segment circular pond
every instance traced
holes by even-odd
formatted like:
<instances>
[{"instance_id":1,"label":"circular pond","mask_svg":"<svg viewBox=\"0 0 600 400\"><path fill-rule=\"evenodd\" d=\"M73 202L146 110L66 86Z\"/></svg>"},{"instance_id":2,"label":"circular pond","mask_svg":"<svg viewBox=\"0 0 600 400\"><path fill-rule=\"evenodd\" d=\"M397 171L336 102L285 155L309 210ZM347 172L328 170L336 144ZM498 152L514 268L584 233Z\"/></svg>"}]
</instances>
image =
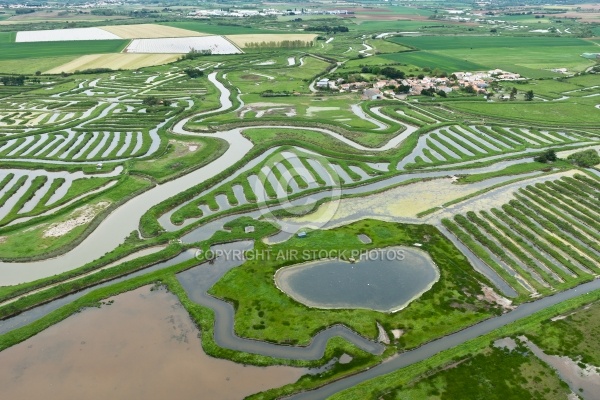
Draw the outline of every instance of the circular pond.
<instances>
[{"instance_id":1,"label":"circular pond","mask_svg":"<svg viewBox=\"0 0 600 400\"><path fill-rule=\"evenodd\" d=\"M311 307L328 309L341 308L354 308L369 309L385 312L395 312L405 307L412 301L431 288L439 278L439 271L427 253L423 251L404 247L395 247L370 252L364 255L355 263L334 259L321 260L280 269L275 273L275 283L285 293L297 301Z\"/></svg>"}]
</instances>

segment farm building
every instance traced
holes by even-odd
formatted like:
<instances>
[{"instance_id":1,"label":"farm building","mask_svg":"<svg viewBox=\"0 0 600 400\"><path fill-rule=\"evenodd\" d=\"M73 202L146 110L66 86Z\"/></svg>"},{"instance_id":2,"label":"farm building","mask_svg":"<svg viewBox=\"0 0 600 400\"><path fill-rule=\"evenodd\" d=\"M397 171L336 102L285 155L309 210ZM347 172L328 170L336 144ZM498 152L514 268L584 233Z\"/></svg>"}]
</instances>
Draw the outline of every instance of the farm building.
<instances>
[{"instance_id":1,"label":"farm building","mask_svg":"<svg viewBox=\"0 0 600 400\"><path fill-rule=\"evenodd\" d=\"M362 99L365 100L375 100L382 99L383 94L382 93L379 89L371 88L369 89L365 89L363 92Z\"/></svg>"}]
</instances>

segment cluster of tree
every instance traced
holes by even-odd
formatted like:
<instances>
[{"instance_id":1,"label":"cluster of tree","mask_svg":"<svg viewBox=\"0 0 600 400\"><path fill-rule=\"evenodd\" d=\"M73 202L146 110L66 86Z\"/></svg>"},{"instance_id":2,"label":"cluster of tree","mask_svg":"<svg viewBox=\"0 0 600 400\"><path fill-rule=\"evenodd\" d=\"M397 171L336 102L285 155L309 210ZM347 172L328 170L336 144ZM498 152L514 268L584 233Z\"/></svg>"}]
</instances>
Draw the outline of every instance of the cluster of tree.
<instances>
[{"instance_id":1,"label":"cluster of tree","mask_svg":"<svg viewBox=\"0 0 600 400\"><path fill-rule=\"evenodd\" d=\"M555 151L551 149L549 149L543 153L533 159L537 162L544 163L553 162L557 160L557 157Z\"/></svg>"},{"instance_id":2,"label":"cluster of tree","mask_svg":"<svg viewBox=\"0 0 600 400\"><path fill-rule=\"evenodd\" d=\"M171 100L167 99L161 99L155 96L149 96L145 98L144 98L142 102L142 104L146 105L151 107L160 105L165 106L169 106L172 104Z\"/></svg>"},{"instance_id":3,"label":"cluster of tree","mask_svg":"<svg viewBox=\"0 0 600 400\"><path fill-rule=\"evenodd\" d=\"M191 78L198 78L204 76L204 72L196 68L188 68L183 71Z\"/></svg>"},{"instance_id":4,"label":"cluster of tree","mask_svg":"<svg viewBox=\"0 0 600 400\"><path fill-rule=\"evenodd\" d=\"M392 67L384 67L382 68L378 66L363 66L361 69L361 73L369 73L377 75L382 75L390 79L405 79L405 73Z\"/></svg>"},{"instance_id":5,"label":"cluster of tree","mask_svg":"<svg viewBox=\"0 0 600 400\"><path fill-rule=\"evenodd\" d=\"M250 25L242 25L237 23L231 22L224 22L220 21L222 22L217 22L216 26L217 25L222 26L227 26L236 27L247 28L249 29L254 28Z\"/></svg>"},{"instance_id":6,"label":"cluster of tree","mask_svg":"<svg viewBox=\"0 0 600 400\"><path fill-rule=\"evenodd\" d=\"M180 57L180 60L192 60L203 56L207 56L212 54L212 52L210 49L202 50L196 50L198 49L191 48L189 52L186 54Z\"/></svg>"},{"instance_id":7,"label":"cluster of tree","mask_svg":"<svg viewBox=\"0 0 600 400\"><path fill-rule=\"evenodd\" d=\"M534 98L534 94L533 90L528 90L530 91L525 92L524 98L525 96L525 101L532 101Z\"/></svg>"},{"instance_id":8,"label":"cluster of tree","mask_svg":"<svg viewBox=\"0 0 600 400\"><path fill-rule=\"evenodd\" d=\"M399 85L396 89L396 93L399 94L406 94L410 92L411 88L411 86L407 85Z\"/></svg>"},{"instance_id":9,"label":"cluster of tree","mask_svg":"<svg viewBox=\"0 0 600 400\"><path fill-rule=\"evenodd\" d=\"M578 166L588 168L600 164L600 157L597 150L590 149L588 150L582 151L572 154L567 157L567 160L573 164Z\"/></svg>"},{"instance_id":10,"label":"cluster of tree","mask_svg":"<svg viewBox=\"0 0 600 400\"><path fill-rule=\"evenodd\" d=\"M425 67L424 66L423 71L427 72L429 76L442 77L448 77L448 73L447 72L436 67L436 68Z\"/></svg>"},{"instance_id":11,"label":"cluster of tree","mask_svg":"<svg viewBox=\"0 0 600 400\"><path fill-rule=\"evenodd\" d=\"M293 93L292 93L288 91L281 91L275 92L272 90L266 90L260 94L262 98L263 97L287 97L292 96Z\"/></svg>"},{"instance_id":12,"label":"cluster of tree","mask_svg":"<svg viewBox=\"0 0 600 400\"><path fill-rule=\"evenodd\" d=\"M92 69L87 69L79 71L80 70L76 70L75 73L76 74L95 74L112 72L116 71L110 68L90 68ZM37 76L37 71L36 74Z\"/></svg>"},{"instance_id":13,"label":"cluster of tree","mask_svg":"<svg viewBox=\"0 0 600 400\"><path fill-rule=\"evenodd\" d=\"M344 26L337 26L321 25L319 26L313 26L307 27L303 30L308 31L316 31L321 32L332 33L334 34L338 32L349 32L349 31L348 27Z\"/></svg>"},{"instance_id":14,"label":"cluster of tree","mask_svg":"<svg viewBox=\"0 0 600 400\"><path fill-rule=\"evenodd\" d=\"M254 42L246 43L246 47L251 48L299 48L310 47L314 45L313 41L293 40L282 40L284 41Z\"/></svg>"},{"instance_id":15,"label":"cluster of tree","mask_svg":"<svg viewBox=\"0 0 600 400\"><path fill-rule=\"evenodd\" d=\"M121 12L113 9L105 8L95 8L90 11L91 15L110 16L119 15L123 13Z\"/></svg>"},{"instance_id":16,"label":"cluster of tree","mask_svg":"<svg viewBox=\"0 0 600 400\"><path fill-rule=\"evenodd\" d=\"M0 83L1 83L5 86L23 86L25 83L26 77L22 75L17 75L19 76L6 76L0 77Z\"/></svg>"},{"instance_id":17,"label":"cluster of tree","mask_svg":"<svg viewBox=\"0 0 600 400\"><path fill-rule=\"evenodd\" d=\"M26 14L33 13L37 10L34 9L24 8L17 8L15 12L16 15L21 15Z\"/></svg>"},{"instance_id":18,"label":"cluster of tree","mask_svg":"<svg viewBox=\"0 0 600 400\"><path fill-rule=\"evenodd\" d=\"M136 18L144 18L157 17L161 14L156 10L151 10L145 9L128 11L118 10L107 8L95 8L90 11L91 15L110 16L114 16L119 15L128 16Z\"/></svg>"},{"instance_id":19,"label":"cluster of tree","mask_svg":"<svg viewBox=\"0 0 600 400\"><path fill-rule=\"evenodd\" d=\"M136 18L145 18L156 17L160 15L159 10L154 10L143 9L139 10L133 10L128 13L129 16Z\"/></svg>"}]
</instances>

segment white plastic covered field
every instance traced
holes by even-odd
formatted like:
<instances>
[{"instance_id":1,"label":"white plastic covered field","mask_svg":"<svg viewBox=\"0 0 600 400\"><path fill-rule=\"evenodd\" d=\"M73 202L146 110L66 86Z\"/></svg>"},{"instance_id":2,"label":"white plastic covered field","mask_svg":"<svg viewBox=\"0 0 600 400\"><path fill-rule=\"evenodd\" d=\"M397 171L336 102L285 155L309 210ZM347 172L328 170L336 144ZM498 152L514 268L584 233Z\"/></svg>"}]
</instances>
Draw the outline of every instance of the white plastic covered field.
<instances>
[{"instance_id":1,"label":"white plastic covered field","mask_svg":"<svg viewBox=\"0 0 600 400\"><path fill-rule=\"evenodd\" d=\"M201 37L160 38L154 39L134 39L124 51L128 53L155 53L184 54L188 53L192 50L201 51L209 50L214 54L237 54L242 52L238 48L226 39L221 36L205 36Z\"/></svg>"},{"instance_id":2,"label":"white plastic covered field","mask_svg":"<svg viewBox=\"0 0 600 400\"><path fill-rule=\"evenodd\" d=\"M41 42L64 41L95 40L107 40L122 39L118 36L103 29L92 27L87 28L81 28L33 31L21 31L17 32L15 42Z\"/></svg>"}]
</instances>

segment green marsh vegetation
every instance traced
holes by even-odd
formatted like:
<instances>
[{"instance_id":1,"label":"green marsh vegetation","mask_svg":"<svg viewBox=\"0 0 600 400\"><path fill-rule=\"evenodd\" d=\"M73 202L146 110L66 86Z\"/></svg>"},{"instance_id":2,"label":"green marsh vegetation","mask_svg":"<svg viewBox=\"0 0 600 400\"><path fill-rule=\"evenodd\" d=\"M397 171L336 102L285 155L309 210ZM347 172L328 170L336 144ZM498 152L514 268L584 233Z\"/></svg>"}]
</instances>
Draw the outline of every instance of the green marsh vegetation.
<instances>
[{"instance_id":1,"label":"green marsh vegetation","mask_svg":"<svg viewBox=\"0 0 600 400\"><path fill-rule=\"evenodd\" d=\"M395 345L400 349L407 349L459 329L461 325L470 324L501 312L496 306L476 298L481 289L479 282L486 280L482 276L474 277L466 260L451 243L434 228L426 225L409 225L386 223L370 220L365 220L336 229L311 232L306 239L293 238L282 244L268 246L256 242L256 250L272 252L273 257L268 261L247 261L244 265L229 272L210 290L211 294L235 303L236 309L236 331L240 336L282 343L306 344L314 334L324 327L341 322L366 337L376 337L375 319L388 330L401 328L405 332ZM403 310L393 314L382 313L366 310L325 310L306 307L294 301L274 286L273 277L276 270L289 265L293 261L276 259L277 252L297 250L300 255L304 249L319 250L366 249L402 245L411 245L416 242L424 243L422 249L428 252L440 270L440 280L429 290ZM370 245L361 244L357 237L358 233L367 234L374 242ZM444 319L444 324L439 324L440 319Z\"/></svg>"}]
</instances>

